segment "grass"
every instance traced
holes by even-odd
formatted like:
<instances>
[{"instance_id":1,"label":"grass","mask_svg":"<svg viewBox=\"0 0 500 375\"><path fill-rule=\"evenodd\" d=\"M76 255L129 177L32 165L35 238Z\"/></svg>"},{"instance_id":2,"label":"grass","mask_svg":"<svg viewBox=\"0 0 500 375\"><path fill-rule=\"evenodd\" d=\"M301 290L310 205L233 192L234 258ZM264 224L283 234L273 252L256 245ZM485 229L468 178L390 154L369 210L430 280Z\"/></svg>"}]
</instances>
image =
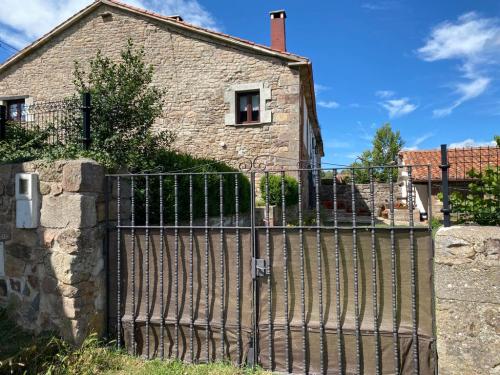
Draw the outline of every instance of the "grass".
<instances>
[{"instance_id":1,"label":"grass","mask_svg":"<svg viewBox=\"0 0 500 375\"><path fill-rule=\"evenodd\" d=\"M259 369L239 368L230 364L222 363L191 365L177 361L143 360L139 358L130 356L114 348L105 345L94 335L89 336L80 347L73 347L55 336L47 335L36 337L23 331L7 318L6 312L0 309L0 374L34 374L57 375L92 375L96 374L113 375L169 375L173 374L192 375L259 375L270 374Z\"/></svg>"}]
</instances>

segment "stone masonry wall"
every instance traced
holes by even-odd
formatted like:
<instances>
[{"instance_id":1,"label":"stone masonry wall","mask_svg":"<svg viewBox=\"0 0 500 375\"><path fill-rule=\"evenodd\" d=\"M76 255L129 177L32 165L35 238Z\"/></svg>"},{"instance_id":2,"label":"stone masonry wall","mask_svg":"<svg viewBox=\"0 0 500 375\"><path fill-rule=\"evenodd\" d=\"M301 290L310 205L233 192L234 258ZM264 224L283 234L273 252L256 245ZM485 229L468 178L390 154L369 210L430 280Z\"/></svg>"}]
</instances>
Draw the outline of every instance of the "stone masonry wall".
<instances>
[{"instance_id":1,"label":"stone masonry wall","mask_svg":"<svg viewBox=\"0 0 500 375\"><path fill-rule=\"evenodd\" d=\"M500 348L500 227L455 226L448 228L441 228L437 233L435 239L435 277L437 341L439 361L439 373L443 375L467 375L500 374L499 352Z\"/></svg>"},{"instance_id":2,"label":"stone masonry wall","mask_svg":"<svg viewBox=\"0 0 500 375\"><path fill-rule=\"evenodd\" d=\"M22 328L37 332L54 331L70 341L79 342L92 331L102 333L104 326L105 294L104 261L102 245L104 212L103 188L104 184L104 169L94 162L86 160L75 161L33 162L0 166L0 232L5 246L5 277L0 277L0 306L6 308ZM39 175L40 219L38 229L16 229L15 176L19 172L34 173Z\"/></svg>"},{"instance_id":3,"label":"stone masonry wall","mask_svg":"<svg viewBox=\"0 0 500 375\"><path fill-rule=\"evenodd\" d=\"M30 55L0 74L0 97L28 95L36 101L62 99L74 93L73 80L74 62L78 61L86 69L89 61L100 49L104 55L117 58L130 37L137 47L144 47L146 61L154 67L154 85L166 90L164 113L157 123L159 127L173 130L177 136L175 148L199 157L207 157L227 161L237 168L242 157L253 157L261 153L299 160L301 123L300 108L301 80L298 68L291 68L282 59L266 56L237 47L231 47L199 34L179 29L143 16L136 15L102 4L97 10L88 15ZM260 125L225 125L224 117L229 111L229 104L225 99L225 92L232 84L260 83L271 90L271 99L265 105L272 113L272 122ZM100 17L105 12L110 13L111 17Z\"/></svg>"}]
</instances>

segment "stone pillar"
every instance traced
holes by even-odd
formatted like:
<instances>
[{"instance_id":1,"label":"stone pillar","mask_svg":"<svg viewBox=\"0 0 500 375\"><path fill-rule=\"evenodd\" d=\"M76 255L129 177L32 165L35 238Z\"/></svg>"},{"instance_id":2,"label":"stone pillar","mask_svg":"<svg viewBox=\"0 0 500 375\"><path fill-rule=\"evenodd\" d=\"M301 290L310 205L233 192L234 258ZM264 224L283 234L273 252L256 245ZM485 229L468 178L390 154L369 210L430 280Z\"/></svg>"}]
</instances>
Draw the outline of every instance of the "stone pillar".
<instances>
[{"instance_id":1,"label":"stone pillar","mask_svg":"<svg viewBox=\"0 0 500 375\"><path fill-rule=\"evenodd\" d=\"M435 275L437 342L439 362L439 371L441 375L455 374L465 375L500 374L499 360L500 338L500 227L456 226L448 228L442 228L437 232L435 240Z\"/></svg>"},{"instance_id":2,"label":"stone pillar","mask_svg":"<svg viewBox=\"0 0 500 375\"><path fill-rule=\"evenodd\" d=\"M9 233L9 238L5 243L5 277L0 279L0 306L6 307L11 315L21 327L37 332L50 330L58 333L69 341L79 343L91 332L103 333L104 327L105 293L103 244L104 226L100 208L103 204L104 178L104 169L92 160L75 160L51 162L33 162L0 167L0 186L9 187L0 192L0 217L4 232ZM40 222L38 229L15 229L15 203L12 186L16 174L21 172L38 173L40 182L39 189L41 206Z\"/></svg>"}]
</instances>

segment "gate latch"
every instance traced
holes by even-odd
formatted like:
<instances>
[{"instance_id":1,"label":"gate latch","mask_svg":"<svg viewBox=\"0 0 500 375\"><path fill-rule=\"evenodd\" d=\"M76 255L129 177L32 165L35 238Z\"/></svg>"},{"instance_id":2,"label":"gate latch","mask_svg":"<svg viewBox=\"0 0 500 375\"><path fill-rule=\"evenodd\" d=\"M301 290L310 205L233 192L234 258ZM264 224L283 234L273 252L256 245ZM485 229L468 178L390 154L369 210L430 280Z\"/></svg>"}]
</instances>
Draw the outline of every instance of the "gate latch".
<instances>
[{"instance_id":1,"label":"gate latch","mask_svg":"<svg viewBox=\"0 0 500 375\"><path fill-rule=\"evenodd\" d=\"M252 278L254 279L256 278L268 276L266 260L261 258L252 258Z\"/></svg>"}]
</instances>

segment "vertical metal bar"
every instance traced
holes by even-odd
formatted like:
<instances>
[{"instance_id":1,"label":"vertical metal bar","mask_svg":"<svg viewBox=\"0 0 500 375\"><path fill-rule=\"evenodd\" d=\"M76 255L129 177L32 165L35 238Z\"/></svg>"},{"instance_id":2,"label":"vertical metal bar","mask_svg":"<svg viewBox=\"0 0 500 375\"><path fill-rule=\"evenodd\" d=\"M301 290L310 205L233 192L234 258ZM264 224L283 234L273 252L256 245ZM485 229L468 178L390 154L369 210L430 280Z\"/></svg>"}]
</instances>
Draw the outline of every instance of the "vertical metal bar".
<instances>
[{"instance_id":1,"label":"vertical metal bar","mask_svg":"<svg viewBox=\"0 0 500 375\"><path fill-rule=\"evenodd\" d=\"M7 111L6 106L0 105L0 140L2 140L6 139L6 129Z\"/></svg>"},{"instance_id":2,"label":"vertical metal bar","mask_svg":"<svg viewBox=\"0 0 500 375\"><path fill-rule=\"evenodd\" d=\"M352 236L353 246L352 250L354 282L354 310L355 326L356 348L356 357L357 361L356 364L357 374L361 374L361 336L359 316L359 295L358 272L358 258L357 239L356 206L355 174L355 170L351 169L351 197L352 219Z\"/></svg>"},{"instance_id":3,"label":"vertical metal bar","mask_svg":"<svg viewBox=\"0 0 500 375\"><path fill-rule=\"evenodd\" d=\"M145 228L146 253L145 257L146 277L146 346L147 358L150 359L150 293L150 250L149 215L149 176L145 176L145 222L146 230Z\"/></svg>"},{"instance_id":4,"label":"vertical metal bar","mask_svg":"<svg viewBox=\"0 0 500 375\"><path fill-rule=\"evenodd\" d=\"M304 373L308 375L309 371L307 357L307 325L306 321L305 300L305 266L304 245L303 222L302 192L303 189L302 184L302 173L303 172L299 171L298 192L298 207L299 231L300 253L300 282L301 288L300 292L301 308L302 341L302 347L303 363Z\"/></svg>"},{"instance_id":5,"label":"vertical metal bar","mask_svg":"<svg viewBox=\"0 0 500 375\"><path fill-rule=\"evenodd\" d=\"M179 243L178 202L178 176L177 173L174 177L174 225L175 229L174 250L174 282L175 324L174 344L175 350L175 357L179 358L179 293Z\"/></svg>"},{"instance_id":6,"label":"vertical metal bar","mask_svg":"<svg viewBox=\"0 0 500 375\"><path fill-rule=\"evenodd\" d=\"M282 229L283 251L283 267L284 289L284 306L285 328L285 340L286 362L285 366L287 372L290 372L290 333L289 310L288 286L289 282L288 277L288 248L287 244L286 221L286 207L285 184L285 172L281 170L281 194L282 216Z\"/></svg>"},{"instance_id":7,"label":"vertical metal bar","mask_svg":"<svg viewBox=\"0 0 500 375\"><path fill-rule=\"evenodd\" d=\"M394 203L394 186L393 175L390 174L390 226L391 252L391 283L392 291L391 295L392 299L391 303L392 307L392 324L394 363L394 374L400 374L400 356L399 345L398 322L397 312L398 310L398 305L397 301L398 299L397 276L397 257L396 250L395 233L394 229L395 225L394 214L395 216Z\"/></svg>"},{"instance_id":8,"label":"vertical metal bar","mask_svg":"<svg viewBox=\"0 0 500 375\"><path fill-rule=\"evenodd\" d=\"M103 247L104 249L104 263L106 292L105 317L105 332L104 337L107 342L110 338L109 323L110 313L109 315L110 305L110 276L109 278L110 270L109 264L110 236L110 214L109 216L110 209L109 204L110 206L110 177L105 175L105 188L104 192L105 206L105 234Z\"/></svg>"},{"instance_id":9,"label":"vertical metal bar","mask_svg":"<svg viewBox=\"0 0 500 375\"><path fill-rule=\"evenodd\" d=\"M224 181L222 173L219 177L219 199L220 221L220 270L221 274L220 275L221 280L220 287L221 291L220 302L220 308L221 344L221 359L224 360L225 358L225 268L224 235L224 203L223 199L224 191Z\"/></svg>"},{"instance_id":10,"label":"vertical metal bar","mask_svg":"<svg viewBox=\"0 0 500 375\"><path fill-rule=\"evenodd\" d=\"M269 281L267 286L268 298L268 328L269 332L268 341L268 354L269 358L270 368L272 371L274 368L274 360L273 339L273 335L272 306L273 295L272 290L271 260L270 243L270 217L269 176L269 172L265 172L265 205L266 227L266 247L267 269L267 273L269 276Z\"/></svg>"},{"instance_id":11,"label":"vertical metal bar","mask_svg":"<svg viewBox=\"0 0 500 375\"><path fill-rule=\"evenodd\" d=\"M90 122L91 116L91 96L89 92L83 94L82 102L83 100L82 106L83 128L83 138L84 148L89 151L91 142L91 126Z\"/></svg>"},{"instance_id":12,"label":"vertical metal bar","mask_svg":"<svg viewBox=\"0 0 500 375\"><path fill-rule=\"evenodd\" d=\"M138 354L137 353L137 349L135 333L136 329L136 278L135 269L136 247L135 224L135 179L133 175L131 178L131 234L132 244L131 265L132 271L131 275L132 293L132 330L131 334L132 342L132 350L134 355Z\"/></svg>"},{"instance_id":13,"label":"vertical metal bar","mask_svg":"<svg viewBox=\"0 0 500 375\"><path fill-rule=\"evenodd\" d=\"M210 319L209 300L209 243L208 220L208 178L207 174L204 174L204 201L205 223L205 266L204 264L205 272L204 279L205 301L205 332L206 336L205 339L206 361L208 363L210 359L209 342L210 329L209 324Z\"/></svg>"},{"instance_id":14,"label":"vertical metal bar","mask_svg":"<svg viewBox=\"0 0 500 375\"><path fill-rule=\"evenodd\" d=\"M451 223L450 216L451 211L449 205L449 185L448 181L449 175L449 168L447 146L446 144L441 144L441 163L440 168L442 172L442 186L443 204L443 208L440 210L443 214L443 221L444 227L450 227Z\"/></svg>"},{"instance_id":15,"label":"vertical metal bar","mask_svg":"<svg viewBox=\"0 0 500 375\"><path fill-rule=\"evenodd\" d=\"M122 324L121 317L121 260L121 184L120 175L117 178L117 345L119 349L121 346L121 322Z\"/></svg>"},{"instance_id":16,"label":"vertical metal bar","mask_svg":"<svg viewBox=\"0 0 500 375\"><path fill-rule=\"evenodd\" d=\"M323 305L323 283L322 266L321 243L321 221L320 212L319 173L320 173L318 169L314 169L315 177L315 191L316 223L316 241L317 261L318 295L319 307L320 343L320 373L323 374L325 373L324 354L324 328Z\"/></svg>"},{"instance_id":17,"label":"vertical metal bar","mask_svg":"<svg viewBox=\"0 0 500 375\"><path fill-rule=\"evenodd\" d=\"M258 306L258 287L257 278L253 276L252 285L252 348L250 361L253 367L257 366L258 358L258 324L257 320ZM256 259L257 257L256 235L255 220L255 195L256 191L255 184L255 173L253 170L250 174L251 192L250 191L251 205L251 251L252 259ZM254 263L252 272L256 275L255 262Z\"/></svg>"},{"instance_id":18,"label":"vertical metal bar","mask_svg":"<svg viewBox=\"0 0 500 375\"><path fill-rule=\"evenodd\" d=\"M335 271L336 305L337 341L339 374L344 374L344 366L343 339L341 309L341 296L340 289L341 291L340 276L340 251L338 229L338 210L337 187L337 170L333 168L333 208L334 230L335 252Z\"/></svg>"},{"instance_id":19,"label":"vertical metal bar","mask_svg":"<svg viewBox=\"0 0 500 375\"><path fill-rule=\"evenodd\" d=\"M427 165L427 191L428 197L427 214L428 226L429 230L432 230L432 220L433 216L432 203L432 176L431 165Z\"/></svg>"},{"instance_id":20,"label":"vertical metal bar","mask_svg":"<svg viewBox=\"0 0 500 375\"><path fill-rule=\"evenodd\" d=\"M414 230L413 207L413 194L412 171L412 167L408 166L408 179L409 189L411 193L410 196L409 208L410 242L410 253L411 275L411 296L412 316L413 360L414 374L419 374L419 362L418 333L417 300L417 290L416 262L414 244Z\"/></svg>"},{"instance_id":21,"label":"vertical metal bar","mask_svg":"<svg viewBox=\"0 0 500 375\"><path fill-rule=\"evenodd\" d=\"M240 240L239 217L239 175L237 172L235 175L235 210L236 252L236 268L237 270L236 285L237 301L236 299L237 327L237 343L238 359L237 363L242 365L242 358L241 315L241 257Z\"/></svg>"},{"instance_id":22,"label":"vertical metal bar","mask_svg":"<svg viewBox=\"0 0 500 375\"><path fill-rule=\"evenodd\" d=\"M375 188L374 183L373 168L370 168L369 172L370 184L370 201L371 223L371 247L372 269L372 289L373 311L374 337L375 343L375 367L377 375L381 373L380 362L380 342L379 331L378 308L377 272L377 258L376 243L375 220ZM391 175L392 175L392 168L388 168Z\"/></svg>"},{"instance_id":23,"label":"vertical metal bar","mask_svg":"<svg viewBox=\"0 0 500 375\"><path fill-rule=\"evenodd\" d=\"M194 250L193 241L193 176L191 173L189 176L189 224L190 228L189 233L189 298L190 320L190 359L193 364L194 360L194 311L193 300L194 290L193 277L194 269L193 260L194 262L193 255Z\"/></svg>"},{"instance_id":24,"label":"vertical metal bar","mask_svg":"<svg viewBox=\"0 0 500 375\"><path fill-rule=\"evenodd\" d=\"M163 176L159 174L159 187L160 209L160 272L159 276L160 280L160 310L161 314L160 331L160 357L163 361L164 357L164 333L165 317L164 294L164 212L163 189Z\"/></svg>"}]
</instances>

